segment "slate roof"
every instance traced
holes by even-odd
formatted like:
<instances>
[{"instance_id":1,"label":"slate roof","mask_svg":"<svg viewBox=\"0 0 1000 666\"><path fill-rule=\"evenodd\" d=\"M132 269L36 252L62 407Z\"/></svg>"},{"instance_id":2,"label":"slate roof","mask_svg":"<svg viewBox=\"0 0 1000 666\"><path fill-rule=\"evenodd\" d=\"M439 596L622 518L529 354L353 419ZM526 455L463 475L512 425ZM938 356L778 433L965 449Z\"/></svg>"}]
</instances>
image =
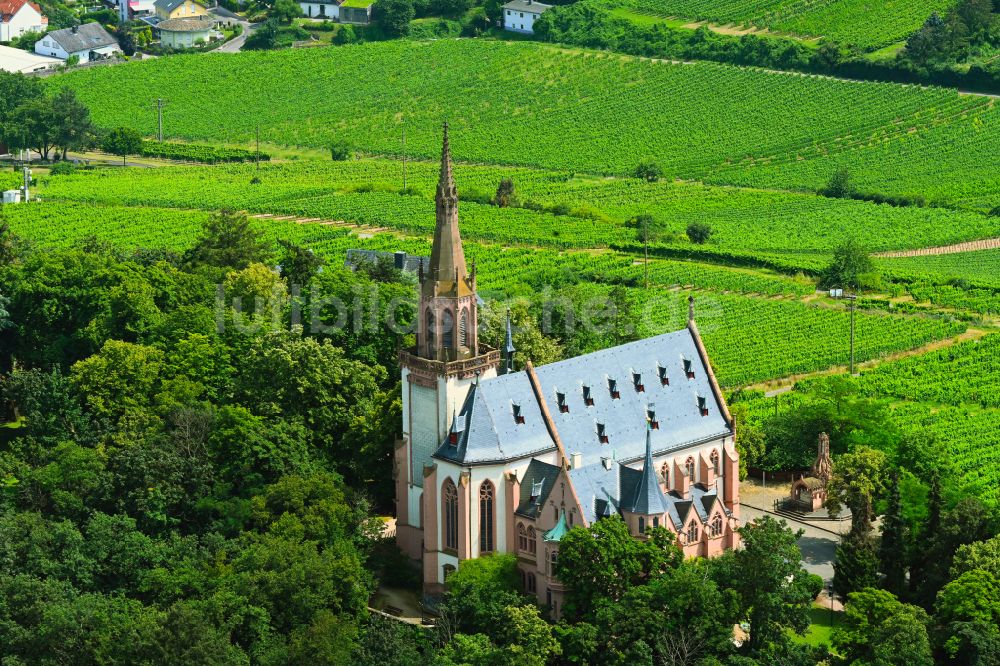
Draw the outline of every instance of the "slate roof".
<instances>
[{"instance_id":1,"label":"slate roof","mask_svg":"<svg viewBox=\"0 0 1000 666\"><path fill-rule=\"evenodd\" d=\"M615 462L609 470L602 464L569 470L568 475L582 506L583 515L589 525L598 519L625 511L648 515L662 512L654 509L635 511L636 508L647 509L636 504L636 489L643 475L643 471ZM690 511L695 511L703 522L707 521L711 511L719 497L718 480L715 487L705 488L700 485L693 485L690 489L689 499L685 499L673 492L660 493L663 509L676 530L680 530L690 516Z\"/></svg>"},{"instance_id":2,"label":"slate roof","mask_svg":"<svg viewBox=\"0 0 1000 666\"><path fill-rule=\"evenodd\" d=\"M76 27L76 33L73 28L68 28L51 32L45 37L53 40L65 51L70 54L77 52L95 49L118 44L117 40L113 37L98 23L86 23Z\"/></svg>"},{"instance_id":3,"label":"slate roof","mask_svg":"<svg viewBox=\"0 0 1000 666\"><path fill-rule=\"evenodd\" d=\"M403 252L392 252L357 249L348 249L345 261L345 266L354 270L364 261L374 263L382 259L392 260L395 267L406 272L416 275L419 271L420 262L424 262L426 267L429 257L414 255Z\"/></svg>"},{"instance_id":4,"label":"slate roof","mask_svg":"<svg viewBox=\"0 0 1000 666\"><path fill-rule=\"evenodd\" d=\"M529 464L521 481L519 503L515 513L528 518L537 518L557 479L561 468L556 465L552 465L534 458ZM539 492L535 496L536 488Z\"/></svg>"},{"instance_id":5,"label":"slate roof","mask_svg":"<svg viewBox=\"0 0 1000 666\"><path fill-rule=\"evenodd\" d=\"M190 18L171 19L162 21L157 24L157 28L162 31L173 32L201 32L210 31L213 27L213 21L208 17Z\"/></svg>"},{"instance_id":6,"label":"slate roof","mask_svg":"<svg viewBox=\"0 0 1000 666\"><path fill-rule=\"evenodd\" d=\"M622 503L632 513L648 515L664 513L668 506L653 464L651 440L651 430L647 425L646 436L646 449L643 467L639 473L639 477L631 488L626 488L623 478ZM626 497L625 493L626 490L630 491Z\"/></svg>"},{"instance_id":7,"label":"slate roof","mask_svg":"<svg viewBox=\"0 0 1000 666\"><path fill-rule=\"evenodd\" d=\"M684 329L535 368L548 409L568 455L581 453L583 468L602 464L600 459L610 457L625 463L638 462L644 456L647 415L652 410L659 427L651 433L653 456L732 434L731 428L716 397L691 331ZM446 439L434 455L438 458L462 464L486 464L526 458L556 449L546 428L526 372L522 371L483 380L470 392L457 418L463 419L464 429L455 446ZM586 405L583 389L588 386L593 405ZM516 422L512 406L517 405L524 422ZM613 398L608 380L614 380L619 397ZM703 416L697 397L704 397L707 414ZM694 377L688 378L684 370L686 358ZM600 424L608 441L602 442L598 435ZM565 410L559 407L559 394L563 395ZM669 383L663 384L660 378L661 369Z\"/></svg>"},{"instance_id":8,"label":"slate roof","mask_svg":"<svg viewBox=\"0 0 1000 666\"><path fill-rule=\"evenodd\" d=\"M524 458L555 450L555 446L546 429L538 403L533 399L529 380L525 372L517 372L482 381L472 387L458 416L462 423L457 443L451 443L450 438L445 440L434 454L437 458L465 464L480 464ZM514 404L519 405L524 422L519 424L514 420L512 408Z\"/></svg>"},{"instance_id":9,"label":"slate roof","mask_svg":"<svg viewBox=\"0 0 1000 666\"><path fill-rule=\"evenodd\" d=\"M553 6L538 2L523 0L512 0L504 5L503 8L513 11L524 12L535 14L540 14Z\"/></svg>"}]
</instances>

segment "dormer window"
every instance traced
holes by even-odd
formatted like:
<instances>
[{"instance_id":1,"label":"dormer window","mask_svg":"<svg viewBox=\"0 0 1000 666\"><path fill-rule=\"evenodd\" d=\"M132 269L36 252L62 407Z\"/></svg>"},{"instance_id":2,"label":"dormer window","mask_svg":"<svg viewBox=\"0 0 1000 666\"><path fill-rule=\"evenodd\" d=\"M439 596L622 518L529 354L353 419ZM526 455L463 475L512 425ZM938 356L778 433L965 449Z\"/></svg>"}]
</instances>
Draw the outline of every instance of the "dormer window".
<instances>
[{"instance_id":1,"label":"dormer window","mask_svg":"<svg viewBox=\"0 0 1000 666\"><path fill-rule=\"evenodd\" d=\"M647 418L651 429L658 429L659 424L656 418L655 409L655 405L649 404L647 408Z\"/></svg>"},{"instance_id":2,"label":"dormer window","mask_svg":"<svg viewBox=\"0 0 1000 666\"><path fill-rule=\"evenodd\" d=\"M569 406L567 402L565 393L557 392L556 396L559 410L562 413L569 413Z\"/></svg>"},{"instance_id":3,"label":"dormer window","mask_svg":"<svg viewBox=\"0 0 1000 666\"><path fill-rule=\"evenodd\" d=\"M544 482L544 480L532 483L532 487L531 492L530 501L534 502L539 498L542 493Z\"/></svg>"},{"instance_id":4,"label":"dormer window","mask_svg":"<svg viewBox=\"0 0 1000 666\"><path fill-rule=\"evenodd\" d=\"M635 387L636 392L644 392L645 388L642 382L642 378L640 373L633 372L632 374L634 389Z\"/></svg>"},{"instance_id":5,"label":"dormer window","mask_svg":"<svg viewBox=\"0 0 1000 666\"><path fill-rule=\"evenodd\" d=\"M658 365L657 368L658 376L662 386L669 386L669 379L667 375L666 368Z\"/></svg>"},{"instance_id":6,"label":"dormer window","mask_svg":"<svg viewBox=\"0 0 1000 666\"><path fill-rule=\"evenodd\" d=\"M609 378L608 383L609 391L612 399L620 399L620 392L617 386L617 380Z\"/></svg>"},{"instance_id":7,"label":"dormer window","mask_svg":"<svg viewBox=\"0 0 1000 666\"><path fill-rule=\"evenodd\" d=\"M600 443L605 444L609 443L609 438L606 431L606 427L604 423L596 423L597 432Z\"/></svg>"},{"instance_id":8,"label":"dormer window","mask_svg":"<svg viewBox=\"0 0 1000 666\"><path fill-rule=\"evenodd\" d=\"M449 433L449 444L453 446L457 446L463 427L462 423L459 417L453 416L452 424Z\"/></svg>"},{"instance_id":9,"label":"dormer window","mask_svg":"<svg viewBox=\"0 0 1000 666\"><path fill-rule=\"evenodd\" d=\"M700 412L703 417L708 415L709 410L708 409L707 400L704 396L698 395L697 398L698 407Z\"/></svg>"},{"instance_id":10,"label":"dormer window","mask_svg":"<svg viewBox=\"0 0 1000 666\"><path fill-rule=\"evenodd\" d=\"M525 418L521 411L521 406L512 402L512 406L513 416L516 424L525 424Z\"/></svg>"},{"instance_id":11,"label":"dormer window","mask_svg":"<svg viewBox=\"0 0 1000 666\"><path fill-rule=\"evenodd\" d=\"M691 360L686 358L682 356L682 359L684 371L688 379L693 379L695 376L693 364Z\"/></svg>"},{"instance_id":12,"label":"dormer window","mask_svg":"<svg viewBox=\"0 0 1000 666\"><path fill-rule=\"evenodd\" d=\"M584 385L582 389L584 401L586 406L594 406L594 399L592 395L591 387Z\"/></svg>"}]
</instances>

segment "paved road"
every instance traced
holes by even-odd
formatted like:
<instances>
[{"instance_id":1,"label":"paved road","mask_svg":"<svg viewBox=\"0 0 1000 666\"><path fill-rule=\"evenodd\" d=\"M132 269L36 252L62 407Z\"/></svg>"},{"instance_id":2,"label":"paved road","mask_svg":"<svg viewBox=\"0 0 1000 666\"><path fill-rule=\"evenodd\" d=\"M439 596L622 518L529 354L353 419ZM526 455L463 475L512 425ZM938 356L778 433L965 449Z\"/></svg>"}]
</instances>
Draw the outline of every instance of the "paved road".
<instances>
[{"instance_id":1,"label":"paved road","mask_svg":"<svg viewBox=\"0 0 1000 666\"><path fill-rule=\"evenodd\" d=\"M793 530L803 530L803 535L799 538L798 544L802 552L802 560L803 568L809 572L819 575L826 581L832 580L834 572L833 567L836 547L840 539L836 534L814 526L771 514L766 514L781 520L785 520ZM745 523L764 516L766 512L742 504L740 509L742 522Z\"/></svg>"},{"instance_id":2,"label":"paved road","mask_svg":"<svg viewBox=\"0 0 1000 666\"><path fill-rule=\"evenodd\" d=\"M232 53L239 52L243 47L248 36L256 29L257 25L244 21L238 23L243 26L243 30L241 34L218 48L215 52Z\"/></svg>"}]
</instances>

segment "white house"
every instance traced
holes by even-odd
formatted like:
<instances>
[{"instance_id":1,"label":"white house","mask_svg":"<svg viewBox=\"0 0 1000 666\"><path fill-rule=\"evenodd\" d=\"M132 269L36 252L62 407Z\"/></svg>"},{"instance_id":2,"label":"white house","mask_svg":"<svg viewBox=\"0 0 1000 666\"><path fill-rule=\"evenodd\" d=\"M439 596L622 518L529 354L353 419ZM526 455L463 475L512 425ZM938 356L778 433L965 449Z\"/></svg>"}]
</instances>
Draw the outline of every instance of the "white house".
<instances>
[{"instance_id":1,"label":"white house","mask_svg":"<svg viewBox=\"0 0 1000 666\"><path fill-rule=\"evenodd\" d=\"M198 17L196 18L172 19L159 22L156 26L160 34L160 41L162 46L176 48L191 48L200 44L205 44L209 42L213 31L214 21L208 17Z\"/></svg>"},{"instance_id":2,"label":"white house","mask_svg":"<svg viewBox=\"0 0 1000 666\"><path fill-rule=\"evenodd\" d=\"M117 40L112 36L98 23L88 23L82 25L52 32L36 42L34 48L35 53L65 60L75 55L79 57L80 64L105 58L120 50Z\"/></svg>"},{"instance_id":3,"label":"white house","mask_svg":"<svg viewBox=\"0 0 1000 666\"><path fill-rule=\"evenodd\" d=\"M533 34L533 25L540 15L552 6L531 0L513 0L503 6L503 25L506 30L526 34Z\"/></svg>"},{"instance_id":4,"label":"white house","mask_svg":"<svg viewBox=\"0 0 1000 666\"><path fill-rule=\"evenodd\" d=\"M48 27L48 19L42 14L39 6L28 0L0 0L0 42L9 42L29 32L45 32Z\"/></svg>"},{"instance_id":5,"label":"white house","mask_svg":"<svg viewBox=\"0 0 1000 666\"><path fill-rule=\"evenodd\" d=\"M337 0L304 0L299 2L302 13L307 17L314 18L324 18L332 20L337 20L339 16L339 8L340 2Z\"/></svg>"}]
</instances>

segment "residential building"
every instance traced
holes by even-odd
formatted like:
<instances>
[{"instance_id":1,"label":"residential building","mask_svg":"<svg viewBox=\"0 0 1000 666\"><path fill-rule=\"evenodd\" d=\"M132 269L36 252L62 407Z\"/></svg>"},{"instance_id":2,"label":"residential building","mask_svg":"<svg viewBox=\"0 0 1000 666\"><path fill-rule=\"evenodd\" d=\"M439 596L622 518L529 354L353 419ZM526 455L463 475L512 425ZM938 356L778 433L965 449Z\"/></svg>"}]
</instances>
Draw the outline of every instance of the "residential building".
<instances>
[{"instance_id":1,"label":"residential building","mask_svg":"<svg viewBox=\"0 0 1000 666\"><path fill-rule=\"evenodd\" d=\"M341 23L345 23L359 25L367 25L371 23L374 0L344 0L339 8L339 19Z\"/></svg>"},{"instance_id":2,"label":"residential building","mask_svg":"<svg viewBox=\"0 0 1000 666\"><path fill-rule=\"evenodd\" d=\"M503 26L505 30L526 34L534 34L533 26L538 17L552 6L531 0L513 0L502 6L503 16Z\"/></svg>"},{"instance_id":3,"label":"residential building","mask_svg":"<svg viewBox=\"0 0 1000 666\"><path fill-rule=\"evenodd\" d=\"M51 32L35 43L34 52L40 55L49 56L65 60L73 56L78 56L80 63L84 63L109 57L120 50L117 40L112 36L98 23L88 23Z\"/></svg>"},{"instance_id":4,"label":"residential building","mask_svg":"<svg viewBox=\"0 0 1000 666\"><path fill-rule=\"evenodd\" d=\"M339 19L340 13L340 2L337 0L307 0L299 2L302 13L307 17L314 18L324 18L335 21Z\"/></svg>"},{"instance_id":5,"label":"residential building","mask_svg":"<svg viewBox=\"0 0 1000 666\"><path fill-rule=\"evenodd\" d=\"M189 48L209 42L214 26L212 18L206 15L202 17L164 20L159 22L155 27L159 32L161 46L176 48Z\"/></svg>"},{"instance_id":6,"label":"residential building","mask_svg":"<svg viewBox=\"0 0 1000 666\"><path fill-rule=\"evenodd\" d=\"M401 352L403 431L395 451L397 544L422 566L425 592L441 593L448 574L464 560L496 552L516 553L525 589L559 614L563 591L553 568L563 533L576 526L585 527L616 514L624 518L635 538L645 538L650 529L661 527L672 533L687 556L711 556L738 545L739 485L733 421L713 373L691 309L687 328L555 363L515 371L513 338L509 324L503 350L492 350L478 342L476 268L468 271L459 231L458 204L446 125L436 204L436 224L430 261L419 269L420 294L415 348Z\"/></svg>"},{"instance_id":7,"label":"residential building","mask_svg":"<svg viewBox=\"0 0 1000 666\"><path fill-rule=\"evenodd\" d=\"M156 0L154 4L156 18L160 21L175 19L191 18L208 15L208 11L203 4L195 0Z\"/></svg>"},{"instance_id":8,"label":"residential building","mask_svg":"<svg viewBox=\"0 0 1000 666\"><path fill-rule=\"evenodd\" d=\"M44 33L48 28L48 18L43 15L39 5L28 0L0 0L0 42L9 42L29 32Z\"/></svg>"}]
</instances>

